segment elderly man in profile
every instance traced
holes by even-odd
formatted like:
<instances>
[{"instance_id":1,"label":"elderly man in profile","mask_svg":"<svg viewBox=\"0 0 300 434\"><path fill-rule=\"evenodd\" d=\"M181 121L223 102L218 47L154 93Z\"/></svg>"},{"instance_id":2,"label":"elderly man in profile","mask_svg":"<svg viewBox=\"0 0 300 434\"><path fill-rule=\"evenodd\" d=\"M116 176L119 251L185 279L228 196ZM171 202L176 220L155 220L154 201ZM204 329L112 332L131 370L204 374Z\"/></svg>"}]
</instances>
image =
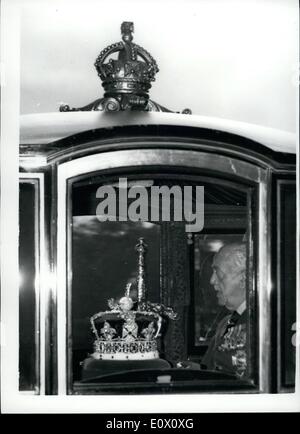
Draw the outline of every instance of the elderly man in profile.
<instances>
[{"instance_id":1,"label":"elderly man in profile","mask_svg":"<svg viewBox=\"0 0 300 434\"><path fill-rule=\"evenodd\" d=\"M217 293L218 304L227 308L230 313L223 318L219 324L215 334L201 363L206 369L213 370L217 370L234 375L240 378L245 376L247 368L246 333L246 247L244 243L233 243L222 247L218 253L214 257L212 266L213 272L210 282L214 287Z\"/></svg>"}]
</instances>

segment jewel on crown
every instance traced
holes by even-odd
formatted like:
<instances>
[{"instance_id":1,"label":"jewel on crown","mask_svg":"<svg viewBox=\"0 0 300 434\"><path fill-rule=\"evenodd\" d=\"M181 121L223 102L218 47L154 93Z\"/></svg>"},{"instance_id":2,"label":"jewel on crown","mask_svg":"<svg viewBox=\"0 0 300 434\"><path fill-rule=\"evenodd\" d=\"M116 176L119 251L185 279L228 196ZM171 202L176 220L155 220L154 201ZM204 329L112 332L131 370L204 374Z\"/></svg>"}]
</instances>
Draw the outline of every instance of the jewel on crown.
<instances>
[{"instance_id":1,"label":"jewel on crown","mask_svg":"<svg viewBox=\"0 0 300 434\"><path fill-rule=\"evenodd\" d=\"M147 301L147 290L145 282L145 258L147 247L143 238L140 238L136 248L138 255L138 272L137 283L138 293L136 302L130 297L131 283L127 284L124 296L117 301L110 299L108 301L109 310L102 312L98 312L90 318L93 333L95 337L93 358L105 360L146 360L159 358L158 347L158 340L161 336L161 332L163 317L167 317L174 320L177 317L172 308L159 304Z\"/></svg>"}]
</instances>

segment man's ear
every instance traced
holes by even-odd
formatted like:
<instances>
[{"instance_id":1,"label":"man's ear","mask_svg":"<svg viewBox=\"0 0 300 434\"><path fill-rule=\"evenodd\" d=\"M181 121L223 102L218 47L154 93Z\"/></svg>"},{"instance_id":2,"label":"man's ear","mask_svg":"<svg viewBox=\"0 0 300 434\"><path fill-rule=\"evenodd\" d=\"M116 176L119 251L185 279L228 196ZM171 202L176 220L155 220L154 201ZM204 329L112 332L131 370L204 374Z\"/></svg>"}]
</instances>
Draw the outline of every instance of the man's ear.
<instances>
[{"instance_id":1,"label":"man's ear","mask_svg":"<svg viewBox=\"0 0 300 434\"><path fill-rule=\"evenodd\" d=\"M244 289L246 289L246 272L247 271L243 270L241 272L241 282L243 286Z\"/></svg>"}]
</instances>

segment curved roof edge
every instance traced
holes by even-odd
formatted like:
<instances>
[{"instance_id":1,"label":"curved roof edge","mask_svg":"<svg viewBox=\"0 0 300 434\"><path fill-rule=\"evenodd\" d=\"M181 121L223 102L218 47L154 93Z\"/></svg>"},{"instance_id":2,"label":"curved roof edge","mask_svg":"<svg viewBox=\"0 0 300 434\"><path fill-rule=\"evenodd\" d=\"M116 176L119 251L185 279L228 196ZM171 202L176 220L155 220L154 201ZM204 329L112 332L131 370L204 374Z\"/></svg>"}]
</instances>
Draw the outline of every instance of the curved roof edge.
<instances>
[{"instance_id":1,"label":"curved roof edge","mask_svg":"<svg viewBox=\"0 0 300 434\"><path fill-rule=\"evenodd\" d=\"M266 146L276 152L292 153L296 153L297 135L286 131L285 131L237 121L211 117L191 115L184 115L175 113L137 112L119 112L115 113L99 112L88 112L48 113L21 115L20 122L20 144L44 144L51 143L69 136L90 130L105 128L112 128L117 126L134 125L174 125L186 127L195 127L216 130L238 135L255 141Z\"/></svg>"}]
</instances>

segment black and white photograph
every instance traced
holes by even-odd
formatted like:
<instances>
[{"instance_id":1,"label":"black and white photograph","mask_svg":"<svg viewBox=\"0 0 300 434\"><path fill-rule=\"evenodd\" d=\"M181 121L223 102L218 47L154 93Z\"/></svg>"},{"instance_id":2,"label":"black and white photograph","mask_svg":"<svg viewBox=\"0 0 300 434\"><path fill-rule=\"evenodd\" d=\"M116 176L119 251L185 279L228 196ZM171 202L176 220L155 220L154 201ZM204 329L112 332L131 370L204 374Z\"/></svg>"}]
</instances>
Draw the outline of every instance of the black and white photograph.
<instances>
[{"instance_id":1,"label":"black and white photograph","mask_svg":"<svg viewBox=\"0 0 300 434\"><path fill-rule=\"evenodd\" d=\"M298 230L299 82L299 6L296 0L177 0L173 1L101 0L2 0L1 9L1 396L3 413L158 413L262 411L300 411L299 337L299 234Z\"/></svg>"}]
</instances>

